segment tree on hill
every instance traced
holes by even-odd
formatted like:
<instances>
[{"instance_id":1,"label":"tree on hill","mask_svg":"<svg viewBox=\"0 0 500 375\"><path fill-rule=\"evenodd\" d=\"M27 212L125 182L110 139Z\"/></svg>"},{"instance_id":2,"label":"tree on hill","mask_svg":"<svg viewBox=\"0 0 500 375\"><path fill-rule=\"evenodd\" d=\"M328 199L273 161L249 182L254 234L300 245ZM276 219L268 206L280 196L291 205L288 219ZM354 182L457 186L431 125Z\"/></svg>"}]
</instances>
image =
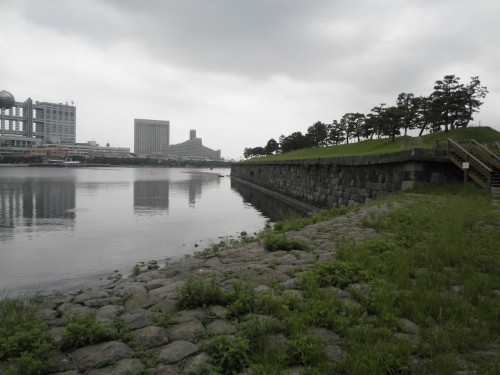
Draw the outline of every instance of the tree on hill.
<instances>
[{"instance_id":1,"label":"tree on hill","mask_svg":"<svg viewBox=\"0 0 500 375\"><path fill-rule=\"evenodd\" d=\"M366 116L365 121L363 126L364 130L364 137L368 139L372 139L376 135L378 139L382 136L383 132L383 126L384 128L383 120L381 114L384 110L385 103L381 103L380 105L372 108L370 113Z\"/></svg>"},{"instance_id":2,"label":"tree on hill","mask_svg":"<svg viewBox=\"0 0 500 375\"><path fill-rule=\"evenodd\" d=\"M418 105L419 101L415 100L414 94L410 93L400 93L397 98L396 105L400 112L401 116L401 125L404 130L404 136L406 136L408 130L416 129L417 118L416 114L418 109Z\"/></svg>"},{"instance_id":3,"label":"tree on hill","mask_svg":"<svg viewBox=\"0 0 500 375\"><path fill-rule=\"evenodd\" d=\"M453 75L447 75L441 80L436 81L434 88L434 91L431 96L434 103L434 107L439 115L435 118L439 123L439 125L443 125L446 133L451 129L454 129L458 126L465 120L464 115L464 86L459 82L460 78Z\"/></svg>"},{"instance_id":4,"label":"tree on hill","mask_svg":"<svg viewBox=\"0 0 500 375\"><path fill-rule=\"evenodd\" d=\"M328 145L328 133L329 133L327 125L319 121L318 121L309 127L306 135L309 139L310 142L313 147L317 147L324 146Z\"/></svg>"},{"instance_id":5,"label":"tree on hill","mask_svg":"<svg viewBox=\"0 0 500 375\"><path fill-rule=\"evenodd\" d=\"M400 109L395 106L385 108L380 114L381 118L381 124L383 124L382 130L382 134L391 138L392 142L394 142L396 136L400 134L400 130L402 121L402 113Z\"/></svg>"},{"instance_id":6,"label":"tree on hill","mask_svg":"<svg viewBox=\"0 0 500 375\"><path fill-rule=\"evenodd\" d=\"M330 124L325 124L319 121L310 126L305 135L300 132L294 132L287 136L281 135L278 143L273 139L269 140L267 145L263 148L245 148L245 155L268 155L279 152L287 152L305 148L326 146L331 144L336 145L354 140L371 139L375 136L379 138L386 136L394 141L396 136L400 134L403 128L406 137L408 130L419 129L419 137L426 131L439 131L444 127L444 132L459 127L467 127L473 119L473 114L478 112L488 91L486 87L482 86L478 77L472 77L470 83L466 85L460 83L460 78L453 75L447 75L441 80L437 80L434 85L434 91L428 96L415 97L414 93L400 93L396 100L396 106L386 107L384 103L374 107L368 115L357 113L345 113L339 121L335 120Z\"/></svg>"},{"instance_id":7,"label":"tree on hill","mask_svg":"<svg viewBox=\"0 0 500 375\"><path fill-rule=\"evenodd\" d=\"M345 140L345 130L337 120L333 120L331 126L330 124L329 129L328 140L329 144L337 145L343 143Z\"/></svg>"},{"instance_id":8,"label":"tree on hill","mask_svg":"<svg viewBox=\"0 0 500 375\"><path fill-rule=\"evenodd\" d=\"M280 149L280 146L278 142L273 138L269 139L269 140L264 148L266 155L270 155L274 153L278 153Z\"/></svg>"},{"instance_id":9,"label":"tree on hill","mask_svg":"<svg viewBox=\"0 0 500 375\"><path fill-rule=\"evenodd\" d=\"M304 135L300 132L295 132L287 136L280 136L280 147L282 152L288 152L292 151L306 148L310 146L310 143L308 137Z\"/></svg>"},{"instance_id":10,"label":"tree on hill","mask_svg":"<svg viewBox=\"0 0 500 375\"><path fill-rule=\"evenodd\" d=\"M252 148L245 148L244 151L243 155L245 159L252 157L265 156L266 154L266 153L263 147L256 147Z\"/></svg>"},{"instance_id":11,"label":"tree on hill","mask_svg":"<svg viewBox=\"0 0 500 375\"><path fill-rule=\"evenodd\" d=\"M489 92L485 86L482 87L478 76L471 78L471 82L466 86L464 88L466 118L463 126L467 127L471 120L473 120L472 113L478 112L480 106L484 103L479 99L484 99Z\"/></svg>"},{"instance_id":12,"label":"tree on hill","mask_svg":"<svg viewBox=\"0 0 500 375\"><path fill-rule=\"evenodd\" d=\"M359 141L362 134L362 127L364 122L365 116L360 113L347 113L341 118L340 122L341 126L345 129L345 135L346 143L349 143L349 139L355 138Z\"/></svg>"}]
</instances>

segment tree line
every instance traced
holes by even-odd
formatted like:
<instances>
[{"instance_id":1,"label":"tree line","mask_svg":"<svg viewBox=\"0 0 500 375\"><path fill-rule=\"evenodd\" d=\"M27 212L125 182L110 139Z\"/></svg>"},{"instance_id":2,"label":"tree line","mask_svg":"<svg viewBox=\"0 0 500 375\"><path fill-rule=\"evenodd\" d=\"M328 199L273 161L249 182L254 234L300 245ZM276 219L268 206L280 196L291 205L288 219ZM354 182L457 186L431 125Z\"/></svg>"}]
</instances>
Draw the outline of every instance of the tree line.
<instances>
[{"instance_id":1,"label":"tree line","mask_svg":"<svg viewBox=\"0 0 500 375\"><path fill-rule=\"evenodd\" d=\"M366 114L358 113L346 113L338 120L333 120L330 125L319 121L310 126L305 134L299 131L293 133L287 136L281 135L277 142L273 137L262 147L244 148L244 154L245 158L289 152L300 149L320 147L360 141L367 139L390 137L394 141L396 137L403 133L406 137L408 130L419 130L419 137L425 132L434 132L443 130L447 132L451 129L466 128L473 119L473 114L478 112L488 91L486 87L481 85L479 77L472 77L469 83L465 84L460 82L460 78L454 75L447 75L441 80L437 80L434 85L434 91L428 96L416 96L411 93L399 93L394 106L387 106L384 102L372 108L370 113Z\"/></svg>"}]
</instances>

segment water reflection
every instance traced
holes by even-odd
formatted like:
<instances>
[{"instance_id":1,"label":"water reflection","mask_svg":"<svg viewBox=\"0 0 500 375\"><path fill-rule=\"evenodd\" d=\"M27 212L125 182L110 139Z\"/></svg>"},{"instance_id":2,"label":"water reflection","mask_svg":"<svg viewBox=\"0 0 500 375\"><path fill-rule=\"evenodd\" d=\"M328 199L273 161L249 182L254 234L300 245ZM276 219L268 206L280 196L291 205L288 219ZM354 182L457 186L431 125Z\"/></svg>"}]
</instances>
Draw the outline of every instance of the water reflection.
<instances>
[{"instance_id":1,"label":"water reflection","mask_svg":"<svg viewBox=\"0 0 500 375\"><path fill-rule=\"evenodd\" d=\"M168 212L169 206L169 199L170 181L134 181L134 193L133 197L134 211L135 214L141 214L154 212L157 213Z\"/></svg>"},{"instance_id":2,"label":"water reflection","mask_svg":"<svg viewBox=\"0 0 500 375\"><path fill-rule=\"evenodd\" d=\"M216 175L205 173L183 173L187 180L156 180L152 179L138 180L134 182L134 214L141 215L151 215L168 213L169 208L170 194L174 194L178 196L185 194L187 195L188 203L189 207L194 208L196 204L196 200L202 196L203 188L207 188L213 185L220 187L220 178ZM145 178L139 176L136 178Z\"/></svg>"},{"instance_id":3,"label":"water reflection","mask_svg":"<svg viewBox=\"0 0 500 375\"><path fill-rule=\"evenodd\" d=\"M76 190L75 183L71 181L62 181L40 180L31 179L33 180L11 181L4 181L0 182L0 229L0 240L12 239L14 232L15 226L24 226L28 232L32 231L34 227L47 227L40 230L53 230L59 227L70 229L74 226L76 214L74 213L76 197Z\"/></svg>"},{"instance_id":4,"label":"water reflection","mask_svg":"<svg viewBox=\"0 0 500 375\"><path fill-rule=\"evenodd\" d=\"M240 194L245 202L249 203L262 213L267 217L271 218L271 220L276 221L306 216L306 213L300 211L281 201L262 192L253 189L246 184L231 178L231 188Z\"/></svg>"}]
</instances>

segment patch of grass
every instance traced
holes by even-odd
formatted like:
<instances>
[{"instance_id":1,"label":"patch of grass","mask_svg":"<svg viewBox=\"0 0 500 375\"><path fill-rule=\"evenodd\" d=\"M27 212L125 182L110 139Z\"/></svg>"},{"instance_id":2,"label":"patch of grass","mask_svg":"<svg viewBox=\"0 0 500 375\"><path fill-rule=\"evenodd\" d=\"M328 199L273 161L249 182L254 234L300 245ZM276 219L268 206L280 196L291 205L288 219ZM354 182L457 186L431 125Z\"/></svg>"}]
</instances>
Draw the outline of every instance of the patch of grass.
<instances>
[{"instance_id":1,"label":"patch of grass","mask_svg":"<svg viewBox=\"0 0 500 375\"><path fill-rule=\"evenodd\" d=\"M153 375L155 367L160 363L159 353L154 351L141 349L137 349L134 353L133 357L139 359L144 365L144 369L137 375Z\"/></svg>"},{"instance_id":2,"label":"patch of grass","mask_svg":"<svg viewBox=\"0 0 500 375\"><path fill-rule=\"evenodd\" d=\"M175 324L177 324L177 319L176 321L177 314L172 312L161 312L163 313L158 313L156 317L156 321L159 326L165 328L167 328Z\"/></svg>"},{"instance_id":3,"label":"patch of grass","mask_svg":"<svg viewBox=\"0 0 500 375\"><path fill-rule=\"evenodd\" d=\"M309 245L303 240L290 238L283 234L270 231L264 233L263 237L265 249L269 251L275 251L282 250L286 251L295 250L309 250Z\"/></svg>"},{"instance_id":4,"label":"patch of grass","mask_svg":"<svg viewBox=\"0 0 500 375\"><path fill-rule=\"evenodd\" d=\"M177 291L177 302L179 309L202 307L213 305L225 305L227 298L226 294L220 285L220 281L215 275L211 275L209 278L197 277L190 277L182 287Z\"/></svg>"},{"instance_id":5,"label":"patch of grass","mask_svg":"<svg viewBox=\"0 0 500 375\"><path fill-rule=\"evenodd\" d=\"M237 337L230 339L226 335L221 335L214 338L207 349L212 358L215 373L224 375L237 374L249 365L249 361L248 357L249 353L249 343L245 338Z\"/></svg>"},{"instance_id":6,"label":"patch of grass","mask_svg":"<svg viewBox=\"0 0 500 375\"><path fill-rule=\"evenodd\" d=\"M347 213L354 209L345 206L341 206L336 208L324 209L313 215L304 217L295 218L287 220L282 221L274 224L273 229L274 232L284 233L290 231L299 230L309 225L328 220Z\"/></svg>"},{"instance_id":7,"label":"patch of grass","mask_svg":"<svg viewBox=\"0 0 500 375\"><path fill-rule=\"evenodd\" d=\"M337 260L326 263L316 263L310 272L308 272L301 278L300 283L301 287L306 291L332 286L341 288L345 288L351 284L356 283L365 282L369 280L370 278L368 274L358 262Z\"/></svg>"},{"instance_id":8,"label":"patch of grass","mask_svg":"<svg viewBox=\"0 0 500 375\"><path fill-rule=\"evenodd\" d=\"M25 298L3 298L0 302L0 361L4 361L8 363L6 370L6 374L18 374L22 375L41 374L47 374L53 372L54 368L54 361L51 357L51 351L53 347L52 337L48 334L46 324L39 318L37 306L33 302L33 298L29 297Z\"/></svg>"},{"instance_id":9,"label":"patch of grass","mask_svg":"<svg viewBox=\"0 0 500 375\"><path fill-rule=\"evenodd\" d=\"M135 265L132 270L132 276L136 277L140 275L141 272L139 264L135 264Z\"/></svg>"},{"instance_id":10,"label":"patch of grass","mask_svg":"<svg viewBox=\"0 0 500 375\"><path fill-rule=\"evenodd\" d=\"M62 341L63 339L62 349L68 351L88 345L103 342L114 338L117 332L105 326L97 320L95 314L90 313L86 315L76 315L71 317L68 321L65 329L62 334Z\"/></svg>"},{"instance_id":11,"label":"patch of grass","mask_svg":"<svg viewBox=\"0 0 500 375\"><path fill-rule=\"evenodd\" d=\"M324 350L320 345L314 336L303 331L294 334L287 344L287 349L289 361L289 365L294 366L298 365L309 366L314 366L328 361Z\"/></svg>"},{"instance_id":12,"label":"patch of grass","mask_svg":"<svg viewBox=\"0 0 500 375\"><path fill-rule=\"evenodd\" d=\"M391 331L385 328L377 328L370 325L365 325L351 328L345 339L346 343L347 354L336 367L338 373L355 374L411 374L411 349L409 344L402 340L395 338Z\"/></svg>"},{"instance_id":13,"label":"patch of grass","mask_svg":"<svg viewBox=\"0 0 500 375\"><path fill-rule=\"evenodd\" d=\"M203 250L194 252L193 258L198 259L206 259L211 257L215 255L222 250L223 246L219 246L221 245L219 244L212 243L209 247Z\"/></svg>"},{"instance_id":14,"label":"patch of grass","mask_svg":"<svg viewBox=\"0 0 500 375\"><path fill-rule=\"evenodd\" d=\"M389 211L370 218L370 226L377 228L380 237L359 243L346 243L339 247L337 254L338 260L357 263L374 278L368 282L369 288L348 289L367 310L369 321L374 322L372 330L385 329L393 332L397 329L395 321L399 318L409 319L420 327L420 334L417 340L419 354L429 359L429 365L424 371L435 373L454 373L467 353L478 352L495 346L495 335L500 329L497 313L500 309L500 302L493 292L500 284L500 213L491 203L489 196L469 188L454 186L431 188L426 186L417 188L414 192L399 194L388 199L399 203ZM364 348L363 343L353 335L348 334L349 350L354 358L363 355L370 358L369 348ZM361 369L356 367L354 363L343 365L347 372L365 373L370 366L387 366L375 357ZM387 335L382 335L385 347L390 353L400 345ZM485 367L484 361L472 356L470 368L475 369ZM364 332L366 342L374 343L373 331ZM399 360L387 368L406 368Z\"/></svg>"},{"instance_id":15,"label":"patch of grass","mask_svg":"<svg viewBox=\"0 0 500 375\"><path fill-rule=\"evenodd\" d=\"M233 290L229 293L228 298L229 303L228 306L228 316L232 318L237 318L244 315L248 314L254 311L256 303L255 304L256 299L255 284L250 283L237 282L233 284Z\"/></svg>"}]
</instances>

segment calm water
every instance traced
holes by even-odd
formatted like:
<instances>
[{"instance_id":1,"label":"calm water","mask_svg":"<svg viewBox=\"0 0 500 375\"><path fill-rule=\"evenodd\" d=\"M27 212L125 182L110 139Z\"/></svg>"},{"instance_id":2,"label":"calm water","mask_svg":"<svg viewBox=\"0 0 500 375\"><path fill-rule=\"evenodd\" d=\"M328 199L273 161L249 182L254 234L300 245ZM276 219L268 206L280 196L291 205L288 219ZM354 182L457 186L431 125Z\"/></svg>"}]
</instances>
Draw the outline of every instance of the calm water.
<instances>
[{"instance_id":1,"label":"calm water","mask_svg":"<svg viewBox=\"0 0 500 375\"><path fill-rule=\"evenodd\" d=\"M179 257L203 248L226 237L237 238L241 231L253 232L261 230L268 221L292 215L293 211L275 201L270 201L256 193L259 209L250 201L255 198L254 193L231 182L229 169L216 170L157 168L31 168L0 167L0 290L17 290L35 285L49 288L79 285L84 280L94 280L118 270L125 275L130 273L134 264L141 261ZM223 178L209 173L223 174Z\"/></svg>"}]
</instances>

